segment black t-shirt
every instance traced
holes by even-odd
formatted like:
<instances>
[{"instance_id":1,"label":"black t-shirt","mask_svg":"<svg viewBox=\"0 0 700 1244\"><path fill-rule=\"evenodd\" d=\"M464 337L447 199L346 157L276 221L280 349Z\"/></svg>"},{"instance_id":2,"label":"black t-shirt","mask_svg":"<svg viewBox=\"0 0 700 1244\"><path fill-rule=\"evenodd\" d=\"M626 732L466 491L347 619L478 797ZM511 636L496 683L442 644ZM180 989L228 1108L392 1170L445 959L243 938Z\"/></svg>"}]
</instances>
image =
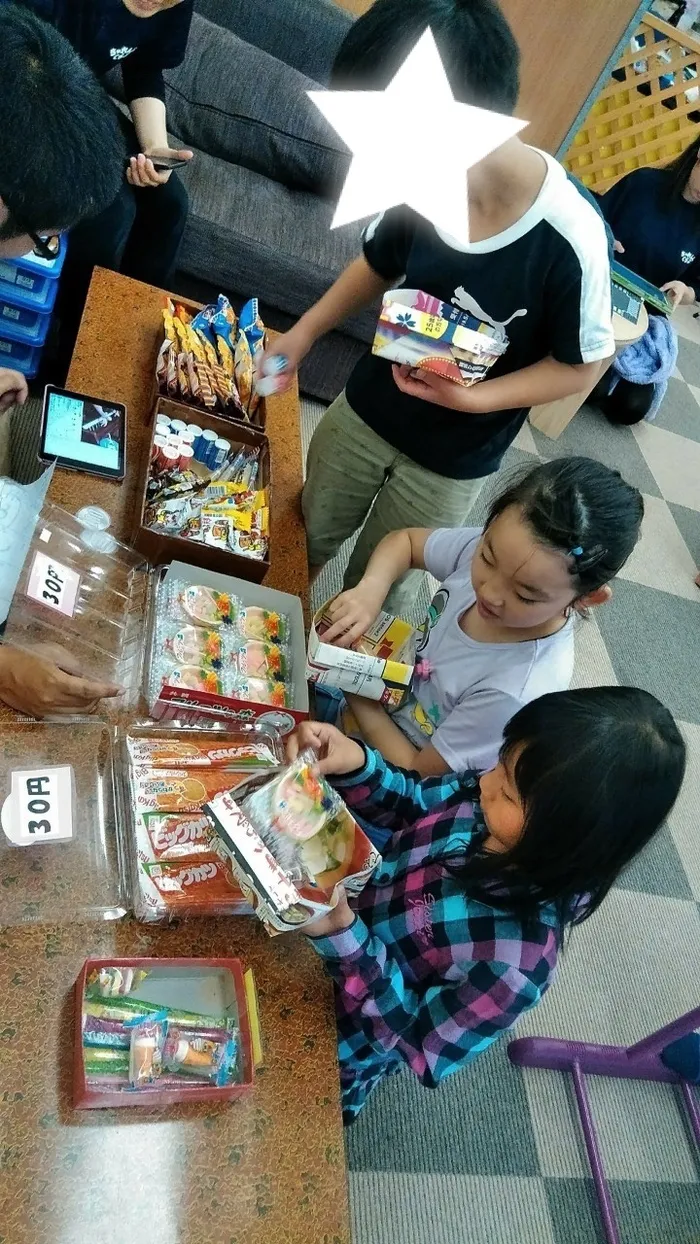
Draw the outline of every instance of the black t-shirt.
<instances>
[{"instance_id":1,"label":"black t-shirt","mask_svg":"<svg viewBox=\"0 0 700 1244\"><path fill-rule=\"evenodd\" d=\"M194 0L183 0L172 8L163 10L145 19L131 14L121 0L23 0L24 4L62 33L99 78L121 62L125 94L128 101L139 98L155 97L164 100L163 69L178 66L184 58L192 16Z\"/></svg>"},{"instance_id":2,"label":"black t-shirt","mask_svg":"<svg viewBox=\"0 0 700 1244\"><path fill-rule=\"evenodd\" d=\"M700 293L700 204L692 204L677 196L671 199L669 189L672 175L668 169L640 168L624 177L599 199L600 207L616 238L625 247L624 254L617 256L623 264L651 283L660 286L672 280L681 280Z\"/></svg>"},{"instance_id":3,"label":"black t-shirt","mask_svg":"<svg viewBox=\"0 0 700 1244\"><path fill-rule=\"evenodd\" d=\"M606 234L602 217L566 177L564 169L548 155L546 179L534 205L516 224L497 236L464 247L405 206L387 211L366 229L363 251L370 266L384 278L406 288L421 290L470 312L492 325L494 335L510 340L506 352L489 371L489 378L512 373L550 355L562 363L577 364L601 360L615 353L611 322L610 275ZM368 353L358 362L346 386L347 400L356 413L384 439L425 468L451 478L480 478L496 470L527 416L528 408L495 411L484 415L462 414L401 393L393 382L391 363Z\"/></svg>"}]
</instances>

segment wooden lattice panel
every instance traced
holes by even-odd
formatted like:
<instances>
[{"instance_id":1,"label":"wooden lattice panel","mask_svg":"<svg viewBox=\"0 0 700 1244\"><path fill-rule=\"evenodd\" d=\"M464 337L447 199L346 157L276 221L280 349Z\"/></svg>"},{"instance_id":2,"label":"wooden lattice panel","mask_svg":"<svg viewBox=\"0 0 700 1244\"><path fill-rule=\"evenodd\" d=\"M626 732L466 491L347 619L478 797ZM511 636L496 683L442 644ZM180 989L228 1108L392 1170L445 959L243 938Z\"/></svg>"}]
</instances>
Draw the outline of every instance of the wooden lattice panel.
<instances>
[{"instance_id":1,"label":"wooden lattice panel","mask_svg":"<svg viewBox=\"0 0 700 1244\"><path fill-rule=\"evenodd\" d=\"M623 78L610 76L564 158L564 165L589 187L597 191L605 189L627 172L644 165L665 163L674 158L700 133L696 119L700 114L700 41L685 31L681 32L648 13L635 32L635 38L644 37L644 47L634 51L629 41L612 74L622 74ZM682 73L686 66L694 68L699 76L685 80ZM659 80L673 74L673 84L663 86ZM641 93L640 86L650 93Z\"/></svg>"}]
</instances>

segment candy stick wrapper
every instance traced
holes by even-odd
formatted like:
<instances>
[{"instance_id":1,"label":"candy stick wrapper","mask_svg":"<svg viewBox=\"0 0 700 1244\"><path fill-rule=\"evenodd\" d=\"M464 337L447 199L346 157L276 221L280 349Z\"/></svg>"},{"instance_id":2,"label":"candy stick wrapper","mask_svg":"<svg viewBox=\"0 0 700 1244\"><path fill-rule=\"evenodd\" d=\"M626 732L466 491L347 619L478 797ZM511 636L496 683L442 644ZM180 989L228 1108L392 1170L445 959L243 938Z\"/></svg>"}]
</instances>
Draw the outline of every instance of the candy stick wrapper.
<instances>
[{"instance_id":1,"label":"candy stick wrapper","mask_svg":"<svg viewBox=\"0 0 700 1244\"><path fill-rule=\"evenodd\" d=\"M162 1019L150 1018L135 1025L132 1031L129 1059L129 1079L133 1088L140 1088L154 1083L161 1073L163 1049L167 1028Z\"/></svg>"},{"instance_id":2,"label":"candy stick wrapper","mask_svg":"<svg viewBox=\"0 0 700 1244\"><path fill-rule=\"evenodd\" d=\"M86 999L83 1004L83 1015L101 1019L126 1023L137 1018L159 1016L164 1013L167 1019L181 1027L191 1029L235 1031L236 1023L233 1017L198 1013L135 999L123 998L108 1000Z\"/></svg>"},{"instance_id":3,"label":"candy stick wrapper","mask_svg":"<svg viewBox=\"0 0 700 1244\"><path fill-rule=\"evenodd\" d=\"M86 990L87 996L106 997L125 996L137 989L148 976L148 971L126 967L111 966L92 972L87 981Z\"/></svg>"}]
</instances>

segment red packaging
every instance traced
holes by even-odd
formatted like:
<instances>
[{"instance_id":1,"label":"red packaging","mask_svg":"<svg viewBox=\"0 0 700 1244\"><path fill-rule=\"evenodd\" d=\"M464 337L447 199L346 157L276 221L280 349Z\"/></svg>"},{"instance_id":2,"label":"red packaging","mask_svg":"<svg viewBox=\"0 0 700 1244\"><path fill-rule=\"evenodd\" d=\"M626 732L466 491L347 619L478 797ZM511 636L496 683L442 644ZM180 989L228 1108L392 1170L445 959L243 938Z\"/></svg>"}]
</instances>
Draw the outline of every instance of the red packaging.
<instances>
[{"instance_id":1,"label":"red packaging","mask_svg":"<svg viewBox=\"0 0 700 1244\"><path fill-rule=\"evenodd\" d=\"M75 1109L91 1109L121 1106L163 1107L182 1102L213 1101L230 1101L249 1093L252 1087L256 1062L253 1051L259 1044L259 1027L254 998L246 989L246 975L239 959L197 958L86 959L75 985L75 1012L73 1058L73 1104ZM179 970L183 973L214 972L219 973L236 1005L240 1052L240 1082L220 1087L211 1084L180 1087L172 1084L147 1090L129 1091L114 1089L98 1089L87 1083L83 1061L82 1030L83 1002L87 981L93 972L114 965L149 972Z\"/></svg>"},{"instance_id":2,"label":"red packaging","mask_svg":"<svg viewBox=\"0 0 700 1244\"><path fill-rule=\"evenodd\" d=\"M235 787L246 778L247 774L216 770L204 771L195 775L186 770L148 769L138 769L134 776L134 806L137 814L151 811L174 812L197 812L208 800L217 794Z\"/></svg>"},{"instance_id":3,"label":"red packaging","mask_svg":"<svg viewBox=\"0 0 700 1244\"><path fill-rule=\"evenodd\" d=\"M157 889L162 900L172 911L173 918L178 915L180 909L186 909L188 916L197 915L200 907L208 913L218 905L229 905L243 894L230 869L222 858L210 852L208 856L203 856L196 859L161 861L144 864L145 871Z\"/></svg>"},{"instance_id":4,"label":"red packaging","mask_svg":"<svg viewBox=\"0 0 700 1244\"><path fill-rule=\"evenodd\" d=\"M191 859L203 856L211 856L213 843L216 838L207 815L200 813L165 813L151 812L142 815L155 860Z\"/></svg>"},{"instance_id":5,"label":"red packaging","mask_svg":"<svg viewBox=\"0 0 700 1244\"><path fill-rule=\"evenodd\" d=\"M194 451L192 444L181 441L180 455L179 462L179 467L181 471L186 471L190 468L194 459Z\"/></svg>"}]
</instances>

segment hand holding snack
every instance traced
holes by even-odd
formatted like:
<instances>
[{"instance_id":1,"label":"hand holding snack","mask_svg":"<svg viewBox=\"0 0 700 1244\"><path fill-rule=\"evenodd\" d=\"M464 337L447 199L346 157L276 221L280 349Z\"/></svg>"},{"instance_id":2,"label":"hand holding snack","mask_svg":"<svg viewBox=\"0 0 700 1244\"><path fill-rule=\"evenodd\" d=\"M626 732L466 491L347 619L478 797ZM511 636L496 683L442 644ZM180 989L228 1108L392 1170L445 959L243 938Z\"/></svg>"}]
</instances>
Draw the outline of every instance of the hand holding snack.
<instances>
[{"instance_id":1,"label":"hand holding snack","mask_svg":"<svg viewBox=\"0 0 700 1244\"><path fill-rule=\"evenodd\" d=\"M467 413L486 413L483 404L483 384L489 382L482 382L465 388L435 373L428 371L394 363L392 367L392 375L397 388L403 393L455 411Z\"/></svg>"},{"instance_id":2,"label":"hand holding snack","mask_svg":"<svg viewBox=\"0 0 700 1244\"><path fill-rule=\"evenodd\" d=\"M355 914L349 906L346 893L342 885L339 885L337 893L337 902L334 908L327 916L323 916L309 925L304 931L309 938L328 936L348 928L354 923Z\"/></svg>"},{"instance_id":3,"label":"hand holding snack","mask_svg":"<svg viewBox=\"0 0 700 1244\"><path fill-rule=\"evenodd\" d=\"M281 393L287 391L293 383L297 370L310 348L310 344L299 330L297 325L284 334L275 337L264 351L260 353L256 361L256 387L260 393L259 382L275 380L274 393ZM263 392L268 395L267 386L265 386Z\"/></svg>"},{"instance_id":4,"label":"hand holding snack","mask_svg":"<svg viewBox=\"0 0 700 1244\"><path fill-rule=\"evenodd\" d=\"M344 735L335 726L321 722L306 721L301 723L295 732L288 739L286 745L287 759L291 764L305 748L312 748L319 757L318 763L315 767L321 775L343 775L361 768L365 763L365 750L362 745Z\"/></svg>"},{"instance_id":5,"label":"hand holding snack","mask_svg":"<svg viewBox=\"0 0 700 1244\"><path fill-rule=\"evenodd\" d=\"M384 589L373 584L371 580L362 579L357 586L342 593L329 604L326 612L332 623L323 633L321 637L324 643L331 643L342 648L349 648L365 634L381 610L384 597Z\"/></svg>"}]
</instances>

